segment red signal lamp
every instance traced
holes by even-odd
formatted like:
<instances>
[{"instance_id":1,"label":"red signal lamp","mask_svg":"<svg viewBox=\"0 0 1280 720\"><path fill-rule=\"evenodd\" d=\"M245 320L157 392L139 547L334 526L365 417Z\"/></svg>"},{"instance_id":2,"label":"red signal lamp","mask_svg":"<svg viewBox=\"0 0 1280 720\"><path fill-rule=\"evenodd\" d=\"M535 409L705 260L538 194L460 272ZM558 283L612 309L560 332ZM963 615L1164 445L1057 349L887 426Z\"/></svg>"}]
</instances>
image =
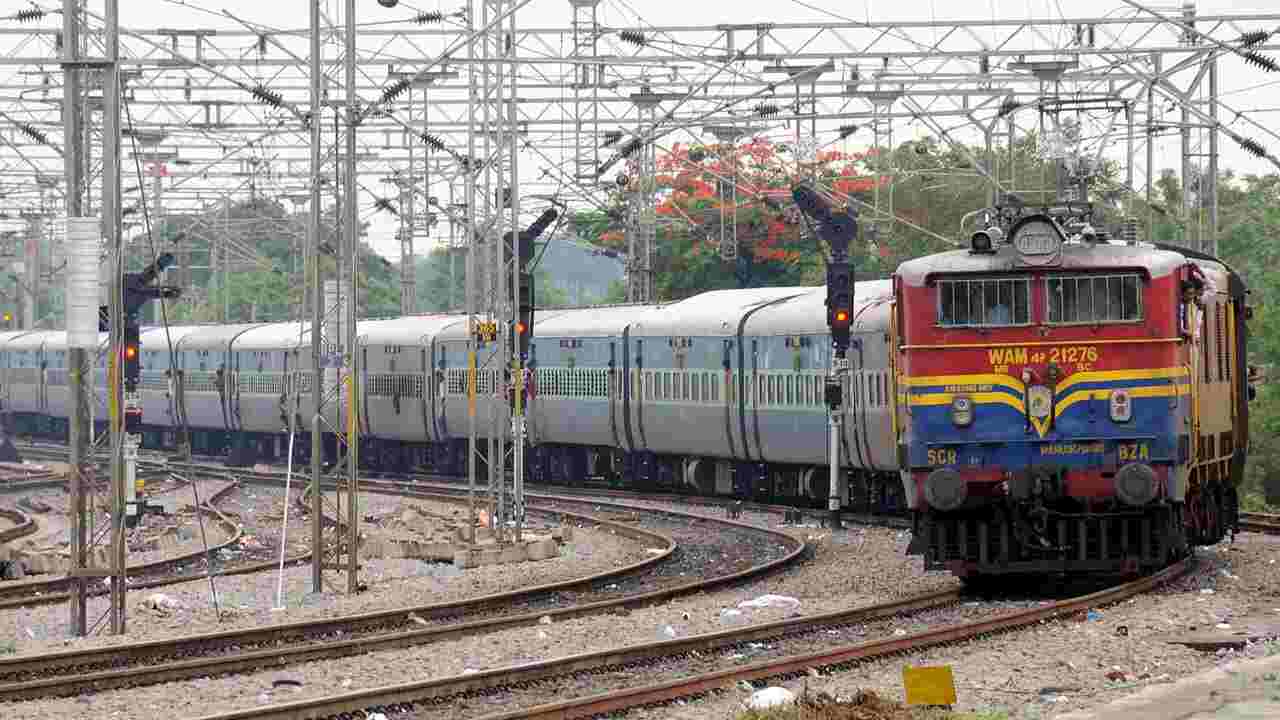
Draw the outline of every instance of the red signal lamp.
<instances>
[{"instance_id":1,"label":"red signal lamp","mask_svg":"<svg viewBox=\"0 0 1280 720\"><path fill-rule=\"evenodd\" d=\"M518 335L524 335L527 330L527 325L521 321L516 323L515 330Z\"/></svg>"},{"instance_id":2,"label":"red signal lamp","mask_svg":"<svg viewBox=\"0 0 1280 720\"><path fill-rule=\"evenodd\" d=\"M125 358L131 360L136 358L138 352L137 347L131 345L125 347Z\"/></svg>"},{"instance_id":3,"label":"red signal lamp","mask_svg":"<svg viewBox=\"0 0 1280 720\"><path fill-rule=\"evenodd\" d=\"M834 314L834 319L836 323L847 323L849 320L849 314L847 310L839 309Z\"/></svg>"}]
</instances>

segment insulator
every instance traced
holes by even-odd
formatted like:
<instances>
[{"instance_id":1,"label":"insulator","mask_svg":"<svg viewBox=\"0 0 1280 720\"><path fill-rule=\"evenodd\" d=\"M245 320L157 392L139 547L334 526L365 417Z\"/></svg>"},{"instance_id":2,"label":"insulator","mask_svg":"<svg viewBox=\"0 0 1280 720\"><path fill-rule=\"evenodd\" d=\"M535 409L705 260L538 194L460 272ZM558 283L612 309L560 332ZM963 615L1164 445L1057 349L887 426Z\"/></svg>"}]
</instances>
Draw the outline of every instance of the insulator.
<instances>
[{"instance_id":1,"label":"insulator","mask_svg":"<svg viewBox=\"0 0 1280 720\"><path fill-rule=\"evenodd\" d=\"M31 8L19 11L13 16L16 21L20 23L35 21L44 17L45 11L39 8Z\"/></svg>"},{"instance_id":2,"label":"insulator","mask_svg":"<svg viewBox=\"0 0 1280 720\"><path fill-rule=\"evenodd\" d=\"M632 139L619 150L620 155L625 158L629 157L639 150L642 144L639 139Z\"/></svg>"},{"instance_id":3,"label":"insulator","mask_svg":"<svg viewBox=\"0 0 1280 720\"><path fill-rule=\"evenodd\" d=\"M257 99L263 103L278 108L283 104L283 99L280 94L267 88L260 84L251 89L251 94Z\"/></svg>"},{"instance_id":4,"label":"insulator","mask_svg":"<svg viewBox=\"0 0 1280 720\"><path fill-rule=\"evenodd\" d=\"M1250 138L1241 137L1236 139L1241 148L1252 155L1261 158L1266 157L1266 149L1258 142Z\"/></svg>"},{"instance_id":5,"label":"insulator","mask_svg":"<svg viewBox=\"0 0 1280 720\"><path fill-rule=\"evenodd\" d=\"M781 111L777 105L769 103L763 103L758 105L754 109L754 113L761 117L766 117L775 115Z\"/></svg>"},{"instance_id":6,"label":"insulator","mask_svg":"<svg viewBox=\"0 0 1280 720\"><path fill-rule=\"evenodd\" d=\"M382 93L381 98L381 102L388 103L392 101L404 92L410 85L412 81L408 78L402 78L395 83L385 88Z\"/></svg>"},{"instance_id":7,"label":"insulator","mask_svg":"<svg viewBox=\"0 0 1280 720\"><path fill-rule=\"evenodd\" d=\"M606 131L603 136L604 140L602 147L610 147L618 142L623 136L623 131Z\"/></svg>"},{"instance_id":8,"label":"insulator","mask_svg":"<svg viewBox=\"0 0 1280 720\"><path fill-rule=\"evenodd\" d=\"M443 21L444 17L443 13L438 11L433 11L429 12L420 12L413 18L413 22L420 24L437 23Z\"/></svg>"},{"instance_id":9,"label":"insulator","mask_svg":"<svg viewBox=\"0 0 1280 720\"><path fill-rule=\"evenodd\" d=\"M855 124L848 124L839 126L839 139L846 139L858 131L859 126Z\"/></svg>"},{"instance_id":10,"label":"insulator","mask_svg":"<svg viewBox=\"0 0 1280 720\"><path fill-rule=\"evenodd\" d=\"M646 36L643 32L636 30L622 30L618 33L620 40L639 46L643 46L647 44Z\"/></svg>"},{"instance_id":11,"label":"insulator","mask_svg":"<svg viewBox=\"0 0 1280 720\"><path fill-rule=\"evenodd\" d=\"M398 215L397 209L393 206L390 200L385 198L380 198L375 201L375 209L385 211L393 215Z\"/></svg>"},{"instance_id":12,"label":"insulator","mask_svg":"<svg viewBox=\"0 0 1280 720\"><path fill-rule=\"evenodd\" d=\"M597 177L601 177L621 159L619 155L614 155L599 166L596 173Z\"/></svg>"},{"instance_id":13,"label":"insulator","mask_svg":"<svg viewBox=\"0 0 1280 720\"><path fill-rule=\"evenodd\" d=\"M443 140L438 137L427 132L424 131L418 135L420 141L429 148L438 151L445 151L445 144Z\"/></svg>"},{"instance_id":14,"label":"insulator","mask_svg":"<svg viewBox=\"0 0 1280 720\"><path fill-rule=\"evenodd\" d=\"M1136 244L1138 240L1138 220L1134 217L1126 217L1123 222L1121 229L1121 238L1125 243L1132 244Z\"/></svg>"},{"instance_id":15,"label":"insulator","mask_svg":"<svg viewBox=\"0 0 1280 720\"><path fill-rule=\"evenodd\" d=\"M1020 108L1021 104L1011 98L1007 98L1001 105L998 114L999 117L1004 117L1014 112Z\"/></svg>"},{"instance_id":16,"label":"insulator","mask_svg":"<svg viewBox=\"0 0 1280 720\"><path fill-rule=\"evenodd\" d=\"M1261 30L1244 33L1238 40L1239 44L1245 48L1250 48L1265 42L1270 38L1271 33Z\"/></svg>"},{"instance_id":17,"label":"insulator","mask_svg":"<svg viewBox=\"0 0 1280 720\"><path fill-rule=\"evenodd\" d=\"M18 129L33 140L41 144L48 145L49 143L47 136L41 131L26 123L18 125Z\"/></svg>"},{"instance_id":18,"label":"insulator","mask_svg":"<svg viewBox=\"0 0 1280 720\"><path fill-rule=\"evenodd\" d=\"M1249 51L1244 54L1245 61L1250 64L1261 68L1268 72L1280 72L1280 65L1271 57L1253 51Z\"/></svg>"}]
</instances>

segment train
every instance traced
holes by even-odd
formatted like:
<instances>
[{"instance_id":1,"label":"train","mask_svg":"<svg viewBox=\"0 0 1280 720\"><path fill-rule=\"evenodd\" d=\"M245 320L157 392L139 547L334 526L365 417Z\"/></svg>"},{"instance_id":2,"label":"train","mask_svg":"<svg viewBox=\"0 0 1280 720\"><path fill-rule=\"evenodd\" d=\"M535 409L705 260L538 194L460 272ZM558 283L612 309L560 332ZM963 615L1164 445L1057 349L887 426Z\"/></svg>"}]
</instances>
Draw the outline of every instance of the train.
<instances>
[{"instance_id":1,"label":"train","mask_svg":"<svg viewBox=\"0 0 1280 720\"><path fill-rule=\"evenodd\" d=\"M968 247L903 262L891 278L857 282L839 428L838 504L849 510L909 515L914 530L908 552L922 555L926 566L974 579L1012 573L1136 572L1162 565L1194 545L1217 542L1235 523L1248 438L1247 293L1240 276L1214 258L1183 249L1111 239L1089 227L1087 212L989 208ZM669 303L538 310L523 386L529 442L525 470L532 481L573 484L591 480L632 487L824 506L828 498L828 406L824 388L833 357L822 286L710 291ZM321 390L329 398L320 421L328 430L359 422L362 465L369 471L466 474L470 433L506 432L511 377L497 362L495 342L479 342L474 371L468 347L476 331L464 314L442 313L358 322L358 376L349 379L326 331ZM313 378L310 322L150 327L141 332L142 447L173 448L185 438L193 451L247 464L309 458ZM0 412L11 435L65 439L69 406L66 336L61 330L0 332ZM94 365L94 428L105 431L105 350ZM339 457L336 437L324 434L326 462Z\"/></svg>"},{"instance_id":2,"label":"train","mask_svg":"<svg viewBox=\"0 0 1280 720\"><path fill-rule=\"evenodd\" d=\"M1249 436L1248 403L1252 396L1247 360L1249 306L1244 280L1220 260L1185 248L1112 239L1094 228L1093 207L1085 203L1032 209L1013 203L981 212L968 248L905 261L895 273L896 337L902 428L899 444L905 495L916 522L909 552L924 554L926 566L977 579L1009 573L1137 573L1165 566L1194 546L1217 543L1236 525Z\"/></svg>"}]
</instances>

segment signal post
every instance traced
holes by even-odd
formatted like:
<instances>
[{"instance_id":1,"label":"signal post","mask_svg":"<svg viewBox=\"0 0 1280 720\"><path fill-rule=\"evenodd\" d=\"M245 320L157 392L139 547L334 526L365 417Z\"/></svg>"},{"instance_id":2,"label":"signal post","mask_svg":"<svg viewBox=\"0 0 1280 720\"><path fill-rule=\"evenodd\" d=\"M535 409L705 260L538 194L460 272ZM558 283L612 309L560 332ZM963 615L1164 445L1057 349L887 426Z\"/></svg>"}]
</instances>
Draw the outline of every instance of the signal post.
<instances>
[{"instance_id":1,"label":"signal post","mask_svg":"<svg viewBox=\"0 0 1280 720\"><path fill-rule=\"evenodd\" d=\"M857 237L858 228L855 211L847 208L834 212L829 202L806 183L793 187L793 198L804 214L816 223L817 235L829 248L827 263L827 320L831 333L833 353L830 372L824 386L824 396L829 412L829 437L828 450L829 472L828 507L830 514L830 527L841 528L840 509L840 474L839 442L844 413L844 394L849 368L847 353L850 344L854 289L853 275L848 254L849 243Z\"/></svg>"},{"instance_id":2,"label":"signal post","mask_svg":"<svg viewBox=\"0 0 1280 720\"><path fill-rule=\"evenodd\" d=\"M122 347L118 355L112 354L111 363L121 362L123 383L122 407L113 407L111 414L113 418L122 412L124 433L122 448L126 516L124 524L128 527L135 527L145 509L145 501L139 502L136 465L139 448L141 444L142 412L138 391L141 367L141 352L139 316L143 307L152 300L178 297L181 291L178 287L153 285L163 272L174 263L174 255L165 252L140 272L124 274L122 304L123 324L121 329ZM99 310L99 331L109 332L112 324L109 306L101 306ZM113 406L118 396L113 391L110 396Z\"/></svg>"},{"instance_id":3,"label":"signal post","mask_svg":"<svg viewBox=\"0 0 1280 720\"><path fill-rule=\"evenodd\" d=\"M555 208L548 208L529 227L518 234L509 231L503 239L508 251L516 260L515 277L515 295L517 314L511 329L511 345L513 349L511 361L511 414L513 477L512 519L516 522L516 542L520 541L525 518L523 482L525 460L524 453L527 434L524 397L525 391L525 372L529 365L529 349L534 327L534 290L531 264L535 242L559 216Z\"/></svg>"}]
</instances>

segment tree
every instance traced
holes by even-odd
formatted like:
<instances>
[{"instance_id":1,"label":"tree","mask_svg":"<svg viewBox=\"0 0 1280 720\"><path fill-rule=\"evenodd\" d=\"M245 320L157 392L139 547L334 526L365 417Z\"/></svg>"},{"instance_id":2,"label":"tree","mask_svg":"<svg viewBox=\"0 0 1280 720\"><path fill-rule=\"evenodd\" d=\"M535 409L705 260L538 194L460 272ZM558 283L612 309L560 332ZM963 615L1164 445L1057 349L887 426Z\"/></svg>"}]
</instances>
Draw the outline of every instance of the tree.
<instances>
[{"instance_id":1,"label":"tree","mask_svg":"<svg viewBox=\"0 0 1280 720\"><path fill-rule=\"evenodd\" d=\"M304 314L309 318L311 301L303 296L305 283L290 282L295 269L309 274L309 268L294 267L299 258L297 249L305 242L308 216L291 214L276 200L259 197L242 202L209 207L204 213L163 217L156 224L154 244L145 238L139 241L133 262L137 269L163 251L191 258L190 286L184 288L184 299L171 305L168 315L171 322L214 321L224 318L229 322L268 322L289 320L304 299L307 303ZM362 242L359 247L360 283L359 313L363 317L390 316L399 313L399 269ZM329 213L322 220L322 237L330 238L335 235L333 214ZM322 257L322 273L333 278L337 261L327 254ZM234 270L214 272L230 259ZM180 274L166 280L177 285ZM250 251L254 256L251 262L244 257ZM228 252L228 244L238 249Z\"/></svg>"},{"instance_id":2,"label":"tree","mask_svg":"<svg viewBox=\"0 0 1280 720\"><path fill-rule=\"evenodd\" d=\"M821 256L790 200L791 185L801 176L846 193L867 191L874 182L859 171L864 156L832 150L819 153L815 162L796 164L791 148L760 137L743 143L687 146L677 144L658 158L655 178L635 177L634 162L627 171L628 185L614 193L614 212L593 214L577 224L588 233L599 231L593 242L623 254L628 251L625 233L616 220L630 197L636 193L656 194L657 240L655 267L659 297L670 299L683 298L709 289L754 286L798 284L821 273ZM721 259L721 243L737 234L738 260L730 264ZM602 231L606 219L612 223Z\"/></svg>"},{"instance_id":3,"label":"tree","mask_svg":"<svg viewBox=\"0 0 1280 720\"><path fill-rule=\"evenodd\" d=\"M860 242L851 247L853 267L861 274L888 275L902 260L967 244L968 235L959 233L962 216L990 204L991 185L974 161L1000 169L1000 176L1015 187L1055 189L1055 163L1042 157L1037 137L1020 139L1011 149L946 146L929 137L904 143L895 148L872 148L860 153L821 149L812 161L797 161L790 146L760 138L736 145L678 145L659 156L655 178L634 177L634 163L624 174L628 185L613 193L610 209L577 214L574 223L582 239L617 253L628 252L625 221L633 194L653 192L657 199L657 245L655 270L660 298L677 299L707 290L734 287L823 283L825 256L790 197L791 188L800 180L812 182L860 213ZM720 256L722 229L727 235L736 224L739 243L739 261L727 264ZM1034 192L1027 202L1040 202L1040 194Z\"/></svg>"}]
</instances>

